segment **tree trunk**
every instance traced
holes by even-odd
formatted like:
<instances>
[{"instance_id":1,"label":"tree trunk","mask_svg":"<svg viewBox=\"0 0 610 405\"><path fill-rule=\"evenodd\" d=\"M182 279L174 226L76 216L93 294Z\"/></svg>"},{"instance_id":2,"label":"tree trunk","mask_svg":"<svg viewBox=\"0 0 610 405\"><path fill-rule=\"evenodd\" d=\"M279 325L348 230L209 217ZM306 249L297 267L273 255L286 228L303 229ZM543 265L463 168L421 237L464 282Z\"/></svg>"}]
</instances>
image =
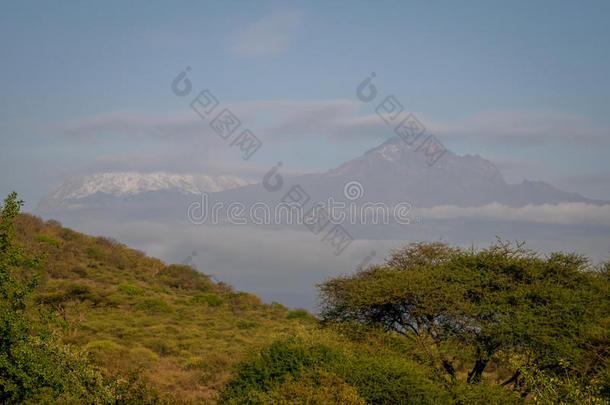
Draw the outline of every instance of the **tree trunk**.
<instances>
[{"instance_id":1,"label":"tree trunk","mask_svg":"<svg viewBox=\"0 0 610 405\"><path fill-rule=\"evenodd\" d=\"M489 360L485 359L477 359L473 368L471 372L468 373L467 383L478 383L481 379L482 374Z\"/></svg>"},{"instance_id":2,"label":"tree trunk","mask_svg":"<svg viewBox=\"0 0 610 405\"><path fill-rule=\"evenodd\" d=\"M517 370L509 379L501 384L503 386L510 385L508 384L515 383L516 386L516 384L518 377L519 379L520 374L520 370Z\"/></svg>"},{"instance_id":3,"label":"tree trunk","mask_svg":"<svg viewBox=\"0 0 610 405\"><path fill-rule=\"evenodd\" d=\"M442 360L443 367L445 370L450 376L452 380L455 380L455 369L451 362L450 362L447 360Z\"/></svg>"}]
</instances>

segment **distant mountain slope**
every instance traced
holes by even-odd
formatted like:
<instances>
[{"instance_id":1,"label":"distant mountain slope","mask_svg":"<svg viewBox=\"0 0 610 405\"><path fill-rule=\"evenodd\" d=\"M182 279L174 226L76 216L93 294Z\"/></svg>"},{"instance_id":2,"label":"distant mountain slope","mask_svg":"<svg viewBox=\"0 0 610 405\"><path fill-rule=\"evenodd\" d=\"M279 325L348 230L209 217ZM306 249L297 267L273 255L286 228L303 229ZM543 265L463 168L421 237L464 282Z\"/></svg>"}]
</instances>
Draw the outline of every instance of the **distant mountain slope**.
<instances>
[{"instance_id":1,"label":"distant mountain slope","mask_svg":"<svg viewBox=\"0 0 610 405\"><path fill-rule=\"evenodd\" d=\"M547 183L538 181L525 181L520 184L508 184L498 169L489 161L477 155L459 156L448 150L433 166L429 165L425 154L408 145L398 138L392 138L379 146L339 166L324 173L308 174L287 179L282 194L286 192L289 186L300 184L313 200L326 201L331 197L337 201L362 203L367 202L381 202L391 205L403 202L408 202L419 208L442 205L479 206L495 202L510 206L523 206L529 204L555 204L563 202L582 202L602 205L603 201L589 199L576 193L562 191ZM274 204L281 198L280 193L269 193L260 183L214 193L213 198L220 201L240 201L247 205L259 201ZM362 185L362 196L354 200L347 199L344 193L345 184L352 181L356 181Z\"/></svg>"},{"instance_id":2,"label":"distant mountain slope","mask_svg":"<svg viewBox=\"0 0 610 405\"><path fill-rule=\"evenodd\" d=\"M269 192L262 183L250 184L246 180L231 176L180 175L165 173L103 173L67 182L41 201L35 212L46 217L64 218L62 213L70 212L72 219L79 212L93 212L104 216L104 208L114 217L125 215L145 219L184 218L185 209L203 190L210 195L210 201L220 201L224 203L239 202L249 206L260 201L272 206L278 203L291 186L299 184L308 193L312 201L326 201L330 198L344 202L380 202L390 205L407 202L418 208L451 205L462 207L480 206L496 202L510 207L571 202L602 204L606 202L587 198L577 193L567 192L541 181L525 181L520 184L508 184L493 163L477 155L460 156L448 150L434 165L430 165L424 153L394 137L366 153L324 173L316 173L286 178L282 192ZM357 200L349 200L344 194L345 184L356 180L362 187L362 194Z\"/></svg>"},{"instance_id":3,"label":"distant mountain slope","mask_svg":"<svg viewBox=\"0 0 610 405\"><path fill-rule=\"evenodd\" d=\"M507 184L499 170L489 161L477 155L459 156L448 150L435 164L429 165L425 154L395 137L358 157L343 164L337 168L310 178L303 178L304 182L313 186L317 184L330 183L343 192L342 185L351 180L355 180L361 183L365 192L363 200L391 203L408 201L419 207L429 207L448 204L463 206L477 206L495 202L513 206L518 205L567 202L595 202L576 193L564 192L544 182L527 182L517 185Z\"/></svg>"}]
</instances>

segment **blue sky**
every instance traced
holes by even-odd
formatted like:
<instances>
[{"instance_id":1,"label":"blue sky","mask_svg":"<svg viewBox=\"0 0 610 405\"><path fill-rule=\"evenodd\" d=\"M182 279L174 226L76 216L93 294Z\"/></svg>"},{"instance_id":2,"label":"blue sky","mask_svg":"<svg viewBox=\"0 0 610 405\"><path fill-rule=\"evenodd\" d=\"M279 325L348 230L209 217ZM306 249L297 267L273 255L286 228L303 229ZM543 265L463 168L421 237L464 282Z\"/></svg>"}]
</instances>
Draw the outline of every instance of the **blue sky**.
<instances>
[{"instance_id":1,"label":"blue sky","mask_svg":"<svg viewBox=\"0 0 610 405\"><path fill-rule=\"evenodd\" d=\"M495 162L511 183L526 178L544 180L591 197L610 199L610 84L607 76L610 71L610 3L606 1L434 2L285 2L273 1L253 2L33 2L0 3L0 191L18 190L28 202L28 208L67 178L88 172L113 170L234 172L253 175L279 160L296 171L327 170L392 136L391 129L370 120L375 108L356 99L355 88L371 71L376 73L375 84L382 96L393 94L451 149L458 153L479 154ZM169 83L187 66L193 67L189 76L196 91L208 88L264 141L264 147L251 161L245 162L221 140L206 132L188 107L189 99L174 96Z\"/></svg>"}]
</instances>

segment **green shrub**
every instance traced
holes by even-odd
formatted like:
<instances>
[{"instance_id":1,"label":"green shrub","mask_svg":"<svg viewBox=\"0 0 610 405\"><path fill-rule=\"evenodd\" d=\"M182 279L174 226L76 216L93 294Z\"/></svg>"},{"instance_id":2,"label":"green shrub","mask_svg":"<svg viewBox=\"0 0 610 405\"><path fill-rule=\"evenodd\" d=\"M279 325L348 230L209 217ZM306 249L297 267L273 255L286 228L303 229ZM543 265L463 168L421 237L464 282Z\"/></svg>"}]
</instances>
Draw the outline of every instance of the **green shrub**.
<instances>
[{"instance_id":1,"label":"green shrub","mask_svg":"<svg viewBox=\"0 0 610 405\"><path fill-rule=\"evenodd\" d=\"M224 302L222 298L215 294L211 293L199 293L192 297L193 302L198 303L204 303L212 307L217 307L222 306Z\"/></svg>"},{"instance_id":2,"label":"green shrub","mask_svg":"<svg viewBox=\"0 0 610 405\"><path fill-rule=\"evenodd\" d=\"M298 309L291 311L286 314L286 319L299 319L304 320L311 321L315 319L309 312L304 309Z\"/></svg>"},{"instance_id":3,"label":"green shrub","mask_svg":"<svg viewBox=\"0 0 610 405\"><path fill-rule=\"evenodd\" d=\"M148 364L157 360L158 360L159 356L154 352L148 348L139 346L134 348L130 350L130 354L131 358L135 360L136 363L141 364Z\"/></svg>"},{"instance_id":4,"label":"green shrub","mask_svg":"<svg viewBox=\"0 0 610 405\"><path fill-rule=\"evenodd\" d=\"M144 300L137 303L134 307L134 309L146 312L150 314L169 313L173 311L172 307L168 303L163 300L159 298L149 298Z\"/></svg>"},{"instance_id":5,"label":"green shrub","mask_svg":"<svg viewBox=\"0 0 610 405\"><path fill-rule=\"evenodd\" d=\"M226 354L220 353L212 353L206 356L194 356L188 359L185 364L184 368L188 370L197 369L211 371L216 373L220 373L226 369L229 363L229 358Z\"/></svg>"},{"instance_id":6,"label":"green shrub","mask_svg":"<svg viewBox=\"0 0 610 405\"><path fill-rule=\"evenodd\" d=\"M164 356L175 355L179 353L179 349L174 341L171 341L166 338L151 338L143 341L143 345L147 348L151 350L155 353Z\"/></svg>"},{"instance_id":7,"label":"green shrub","mask_svg":"<svg viewBox=\"0 0 610 405\"><path fill-rule=\"evenodd\" d=\"M118 358L122 358L127 353L127 349L123 346L111 340L105 339L100 340L95 340L88 343L85 348L91 354L93 358L98 364L110 361L110 360Z\"/></svg>"},{"instance_id":8,"label":"green shrub","mask_svg":"<svg viewBox=\"0 0 610 405\"><path fill-rule=\"evenodd\" d=\"M263 303L257 295L245 292L238 292L234 293L230 296L231 305L236 308L243 309L241 310L248 309L259 308Z\"/></svg>"},{"instance_id":9,"label":"green shrub","mask_svg":"<svg viewBox=\"0 0 610 405\"><path fill-rule=\"evenodd\" d=\"M85 403L96 404L106 404L119 403L120 398L125 398L124 394L128 393L132 390L125 386L126 380L107 380L97 368L91 364L85 351L76 349L70 346L62 345L51 339L41 339L33 338L14 349L11 355L15 362L13 367L7 368L0 360L0 368L3 372L3 380L0 384L0 399L2 403L39 404ZM20 373L12 374L14 367L20 367ZM154 403L154 401L143 401L140 403Z\"/></svg>"},{"instance_id":10,"label":"green shrub","mask_svg":"<svg viewBox=\"0 0 610 405\"><path fill-rule=\"evenodd\" d=\"M118 291L126 295L131 296L140 296L145 294L146 292L147 291L143 288L139 286L123 283L116 287Z\"/></svg>"},{"instance_id":11,"label":"green shrub","mask_svg":"<svg viewBox=\"0 0 610 405\"><path fill-rule=\"evenodd\" d=\"M196 370L200 382L205 384L217 378L218 375L225 374L230 368L231 360L232 356L226 353L218 352L210 353L204 356L194 356L187 359L184 365L184 369L188 371Z\"/></svg>"},{"instance_id":12,"label":"green shrub","mask_svg":"<svg viewBox=\"0 0 610 405\"><path fill-rule=\"evenodd\" d=\"M265 304L266 308L268 308L273 311L281 312L285 312L288 311L287 307L280 303L275 301L274 301L270 304Z\"/></svg>"},{"instance_id":13,"label":"green shrub","mask_svg":"<svg viewBox=\"0 0 610 405\"><path fill-rule=\"evenodd\" d=\"M207 360L205 357L201 356L196 356L188 358L184 364L184 368L187 370L198 369L205 369L207 365Z\"/></svg>"},{"instance_id":14,"label":"green shrub","mask_svg":"<svg viewBox=\"0 0 610 405\"><path fill-rule=\"evenodd\" d=\"M310 404L339 405L366 405L366 401L359 395L356 389L348 384L335 374L318 370L316 371L303 373L295 378L288 376L283 383L267 393L262 393L257 399L264 404Z\"/></svg>"},{"instance_id":15,"label":"green shrub","mask_svg":"<svg viewBox=\"0 0 610 405\"><path fill-rule=\"evenodd\" d=\"M184 265L172 264L162 269L158 274L159 280L164 284L171 287L186 290L208 292L214 291L213 284L209 281L209 277L199 272L188 266Z\"/></svg>"},{"instance_id":16,"label":"green shrub","mask_svg":"<svg viewBox=\"0 0 610 405\"><path fill-rule=\"evenodd\" d=\"M81 266L76 266L72 268L72 273L76 274L81 277L86 277L88 274L87 269Z\"/></svg>"},{"instance_id":17,"label":"green shrub","mask_svg":"<svg viewBox=\"0 0 610 405\"><path fill-rule=\"evenodd\" d=\"M257 327L261 325L257 322L249 320L243 319L238 319L236 323L237 328L240 329L249 329Z\"/></svg>"},{"instance_id":18,"label":"green shrub","mask_svg":"<svg viewBox=\"0 0 610 405\"><path fill-rule=\"evenodd\" d=\"M63 285L65 291L65 295L69 298L76 298L82 300L92 297L92 290L88 285L76 282L71 282Z\"/></svg>"},{"instance_id":19,"label":"green shrub","mask_svg":"<svg viewBox=\"0 0 610 405\"><path fill-rule=\"evenodd\" d=\"M404 358L381 356L373 357L350 354L336 347L320 344L306 345L295 339L280 339L256 353L250 355L239 364L235 377L228 383L222 397L223 404L239 404L246 403L261 404L272 403L280 397L296 390L305 398L315 398L315 392L304 388L302 377L321 386L315 391L324 392L331 404L333 398L347 395L353 403L360 403L360 397L372 404L427 404L448 403L449 399L448 394L431 382ZM340 390L325 385L326 383L342 386ZM321 403L319 402L300 402L295 403ZM356 392L349 391L352 386ZM327 378L319 378L321 374ZM289 386L282 386L288 382Z\"/></svg>"},{"instance_id":20,"label":"green shrub","mask_svg":"<svg viewBox=\"0 0 610 405\"><path fill-rule=\"evenodd\" d=\"M48 236L41 234L37 234L32 237L37 241L43 243L49 244L58 248L62 246L60 241Z\"/></svg>"},{"instance_id":21,"label":"green shrub","mask_svg":"<svg viewBox=\"0 0 610 405\"><path fill-rule=\"evenodd\" d=\"M46 292L38 294L36 298L38 302L48 304L59 304L71 301L78 301L83 302L88 301L96 305L108 304L109 302L108 298L109 292L101 289L95 289L84 283L75 281L68 281L57 285L55 291Z\"/></svg>"},{"instance_id":22,"label":"green shrub","mask_svg":"<svg viewBox=\"0 0 610 405\"><path fill-rule=\"evenodd\" d=\"M79 239L80 237L78 233L68 228L63 228L60 233L60 237L66 241L74 241Z\"/></svg>"},{"instance_id":23,"label":"green shrub","mask_svg":"<svg viewBox=\"0 0 610 405\"><path fill-rule=\"evenodd\" d=\"M436 404L448 402L448 397L445 392L426 378L415 368L413 364L401 357L382 357L358 356L338 365L335 369L337 374L343 378L346 382L356 388L360 396L366 399L368 403L377 404Z\"/></svg>"},{"instance_id":24,"label":"green shrub","mask_svg":"<svg viewBox=\"0 0 610 405\"><path fill-rule=\"evenodd\" d=\"M298 344L294 339L281 339L274 342L257 353L253 353L240 363L235 376L226 386L222 399L226 404L251 403L260 403L247 400L257 393L264 393L276 387L282 383L285 376L289 374L298 374L301 370L314 368L316 365L334 362L345 357L338 349L323 345L317 345L309 347Z\"/></svg>"},{"instance_id":25,"label":"green shrub","mask_svg":"<svg viewBox=\"0 0 610 405\"><path fill-rule=\"evenodd\" d=\"M58 221L53 219L50 219L44 222L45 226L52 228L62 228L62 226L61 222Z\"/></svg>"},{"instance_id":26,"label":"green shrub","mask_svg":"<svg viewBox=\"0 0 610 405\"><path fill-rule=\"evenodd\" d=\"M87 256L91 259L102 261L104 260L106 255L105 254L102 250L96 247L88 247L86 251Z\"/></svg>"}]
</instances>

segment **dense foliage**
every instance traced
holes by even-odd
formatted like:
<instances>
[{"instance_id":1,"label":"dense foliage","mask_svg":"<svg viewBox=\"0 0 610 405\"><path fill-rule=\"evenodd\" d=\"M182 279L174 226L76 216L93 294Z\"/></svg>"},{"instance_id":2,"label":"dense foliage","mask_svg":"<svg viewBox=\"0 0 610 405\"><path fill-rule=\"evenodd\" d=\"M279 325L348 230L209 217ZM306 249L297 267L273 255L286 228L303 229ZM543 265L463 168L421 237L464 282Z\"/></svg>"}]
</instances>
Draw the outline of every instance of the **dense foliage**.
<instances>
[{"instance_id":1,"label":"dense foliage","mask_svg":"<svg viewBox=\"0 0 610 405\"><path fill-rule=\"evenodd\" d=\"M608 317L610 313L610 287L607 270L592 267L584 257L574 254L556 253L543 257L524 248L500 241L486 250L461 250L442 243L415 243L393 253L385 263L362 270L352 275L331 279L320 285L323 307L322 316L325 321L352 321L379 327L402 335L420 346L423 361L434 369L445 384L456 384L463 378L472 385L480 382L487 370L491 369L489 377L506 386L510 386L521 396L551 403L603 403L610 395Z\"/></svg>"},{"instance_id":2,"label":"dense foliage","mask_svg":"<svg viewBox=\"0 0 610 405\"><path fill-rule=\"evenodd\" d=\"M224 395L224 403L233 404L319 403L330 404L437 404L447 395L436 387L417 370L416 366L395 357L364 355L340 348L337 344L308 343L295 339L277 341L242 361L235 376L227 386Z\"/></svg>"}]
</instances>

